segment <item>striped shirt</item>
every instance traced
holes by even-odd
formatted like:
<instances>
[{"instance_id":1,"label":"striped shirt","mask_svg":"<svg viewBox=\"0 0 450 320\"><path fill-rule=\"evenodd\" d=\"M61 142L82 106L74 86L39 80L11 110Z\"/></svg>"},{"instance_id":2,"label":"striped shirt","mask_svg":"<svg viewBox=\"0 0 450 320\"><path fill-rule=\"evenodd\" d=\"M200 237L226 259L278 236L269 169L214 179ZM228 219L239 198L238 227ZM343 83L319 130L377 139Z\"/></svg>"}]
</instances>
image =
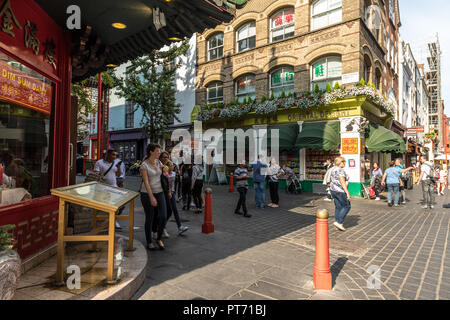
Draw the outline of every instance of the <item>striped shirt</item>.
<instances>
[{"instance_id":1,"label":"striped shirt","mask_svg":"<svg viewBox=\"0 0 450 320\"><path fill-rule=\"evenodd\" d=\"M234 172L234 176L237 177L248 176L248 170L245 168L237 167ZM247 179L236 179L236 186L237 188L242 187L248 188L248 183Z\"/></svg>"}]
</instances>

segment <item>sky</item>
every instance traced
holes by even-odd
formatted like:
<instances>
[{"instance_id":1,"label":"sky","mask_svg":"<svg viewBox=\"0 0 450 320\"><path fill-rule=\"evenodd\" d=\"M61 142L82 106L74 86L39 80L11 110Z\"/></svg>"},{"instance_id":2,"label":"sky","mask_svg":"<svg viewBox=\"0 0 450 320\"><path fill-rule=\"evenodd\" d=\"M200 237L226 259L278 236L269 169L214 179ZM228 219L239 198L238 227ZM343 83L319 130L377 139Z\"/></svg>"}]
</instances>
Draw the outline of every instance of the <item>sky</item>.
<instances>
[{"instance_id":1,"label":"sky","mask_svg":"<svg viewBox=\"0 0 450 320\"><path fill-rule=\"evenodd\" d=\"M450 10L450 0L399 0L400 17L401 21L400 36L406 42L410 43L416 60L419 64L424 63L427 71L428 65L426 59L428 52L426 44L436 39L436 33L438 33L442 53L441 58L441 74L442 96L445 106L445 113L450 117L450 31L450 18L449 14Z\"/></svg>"}]
</instances>

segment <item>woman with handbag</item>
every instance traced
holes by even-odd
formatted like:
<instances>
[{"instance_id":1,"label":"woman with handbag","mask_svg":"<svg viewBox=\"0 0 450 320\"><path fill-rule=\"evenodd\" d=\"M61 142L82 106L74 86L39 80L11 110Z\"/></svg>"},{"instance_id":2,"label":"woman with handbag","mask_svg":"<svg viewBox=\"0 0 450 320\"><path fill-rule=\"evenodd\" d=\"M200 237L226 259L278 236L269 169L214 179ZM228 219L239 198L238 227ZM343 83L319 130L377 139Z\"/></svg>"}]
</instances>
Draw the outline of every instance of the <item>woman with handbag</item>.
<instances>
[{"instance_id":1,"label":"woman with handbag","mask_svg":"<svg viewBox=\"0 0 450 320\"><path fill-rule=\"evenodd\" d=\"M371 182L371 187L374 189L376 198L375 197L376 202L380 200L380 196L379 198L382 188L381 183L383 175L383 173L377 162L374 162L373 165L372 177Z\"/></svg>"},{"instance_id":2,"label":"woman with handbag","mask_svg":"<svg viewBox=\"0 0 450 320\"><path fill-rule=\"evenodd\" d=\"M164 250L165 247L161 239L166 221L167 210L167 206L161 177L163 172L164 167L159 160L161 146L154 144L150 144L147 148L147 153L146 157L142 163L140 169L141 176L143 181L140 190L141 200L145 213L145 232L148 250L156 250L152 238L152 225L156 214L158 218L157 227L157 244L160 250Z\"/></svg>"}]
</instances>

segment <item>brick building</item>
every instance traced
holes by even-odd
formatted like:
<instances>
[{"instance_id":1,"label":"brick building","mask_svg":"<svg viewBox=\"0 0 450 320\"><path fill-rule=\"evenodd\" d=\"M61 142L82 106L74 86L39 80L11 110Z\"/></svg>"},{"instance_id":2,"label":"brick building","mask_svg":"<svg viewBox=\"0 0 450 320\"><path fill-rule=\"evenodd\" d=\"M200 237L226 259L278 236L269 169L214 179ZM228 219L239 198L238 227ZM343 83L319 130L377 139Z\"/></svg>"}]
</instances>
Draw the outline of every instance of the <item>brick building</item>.
<instances>
[{"instance_id":1,"label":"brick building","mask_svg":"<svg viewBox=\"0 0 450 320\"><path fill-rule=\"evenodd\" d=\"M315 83L324 88L327 82L357 82L362 78L374 84L398 106L398 28L400 24L398 5L396 0L377 1L349 0L321 0L317 1L297 0L251 0L244 8L237 11L236 19L231 22L206 31L198 37L197 46L198 59L196 101L197 105L222 101L227 102L236 98L251 96L259 100L264 95L269 96L272 91L276 94L281 92L280 87L286 91L304 92L310 90ZM371 5L378 5L378 12L374 12L369 9ZM380 28L376 28L378 19L381 23Z\"/></svg>"}]
</instances>

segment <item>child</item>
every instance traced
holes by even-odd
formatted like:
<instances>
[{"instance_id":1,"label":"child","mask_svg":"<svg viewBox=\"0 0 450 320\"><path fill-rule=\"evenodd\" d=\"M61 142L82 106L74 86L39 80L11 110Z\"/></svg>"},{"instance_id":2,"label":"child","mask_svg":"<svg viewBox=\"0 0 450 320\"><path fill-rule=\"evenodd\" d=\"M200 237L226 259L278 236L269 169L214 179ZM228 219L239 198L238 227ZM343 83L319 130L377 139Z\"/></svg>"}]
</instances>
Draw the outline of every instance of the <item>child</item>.
<instances>
[{"instance_id":1,"label":"child","mask_svg":"<svg viewBox=\"0 0 450 320\"><path fill-rule=\"evenodd\" d=\"M247 212L246 201L246 196L248 188L248 184L247 179L249 179L248 172L246 165L245 160L239 165L241 166L235 169L234 175L237 182L236 184L240 197L237 206L235 210L235 214L242 215L245 217L249 218L252 216ZM243 213L239 211L241 207L242 205Z\"/></svg>"},{"instance_id":2,"label":"child","mask_svg":"<svg viewBox=\"0 0 450 320\"><path fill-rule=\"evenodd\" d=\"M168 161L166 166L164 170L164 174L168 173L167 174L169 182L169 191L168 198L169 196L168 206L167 210L173 212L178 228L178 234L180 235L189 229L188 227L184 226L181 224L181 220L177 209L176 200L176 194L175 183L176 177L175 166L172 161ZM170 216L169 213L168 216Z\"/></svg>"}]
</instances>

